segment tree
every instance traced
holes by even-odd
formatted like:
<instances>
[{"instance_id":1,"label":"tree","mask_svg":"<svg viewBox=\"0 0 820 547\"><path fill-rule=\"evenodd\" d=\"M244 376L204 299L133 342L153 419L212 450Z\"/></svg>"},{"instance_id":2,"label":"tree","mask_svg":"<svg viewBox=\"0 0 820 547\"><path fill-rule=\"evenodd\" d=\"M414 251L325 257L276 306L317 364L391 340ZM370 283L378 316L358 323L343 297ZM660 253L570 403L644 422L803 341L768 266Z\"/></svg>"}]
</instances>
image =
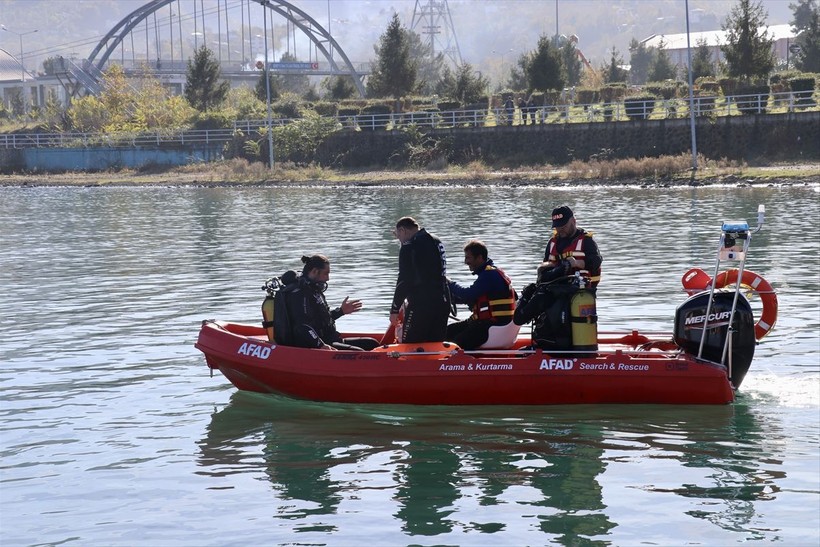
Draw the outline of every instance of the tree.
<instances>
[{"instance_id":1,"label":"tree","mask_svg":"<svg viewBox=\"0 0 820 547\"><path fill-rule=\"evenodd\" d=\"M342 100L350 98L357 94L357 89L353 81L351 76L341 75L325 79L322 83L322 85L327 91L331 100Z\"/></svg>"},{"instance_id":2,"label":"tree","mask_svg":"<svg viewBox=\"0 0 820 547\"><path fill-rule=\"evenodd\" d=\"M267 72L270 85L270 100L272 102L279 98L282 92L282 83L280 77L269 70L267 71L262 71L254 89L254 93L257 99L263 102L267 102L268 94L268 86L266 82L265 75Z\"/></svg>"},{"instance_id":3,"label":"tree","mask_svg":"<svg viewBox=\"0 0 820 547\"><path fill-rule=\"evenodd\" d=\"M188 60L186 78L185 97L191 106L202 112L218 106L224 101L230 88L230 83L221 79L221 72L219 64L212 51L203 45L195 51L193 59Z\"/></svg>"},{"instance_id":4,"label":"tree","mask_svg":"<svg viewBox=\"0 0 820 547\"><path fill-rule=\"evenodd\" d=\"M485 77L475 71L470 63L465 63L453 74L448 67L444 68L443 74L434 91L441 96L458 100L463 104L469 104L478 102L481 97L485 95L490 81Z\"/></svg>"},{"instance_id":5,"label":"tree","mask_svg":"<svg viewBox=\"0 0 820 547\"><path fill-rule=\"evenodd\" d=\"M630 64L629 79L632 84L641 85L645 84L648 80L648 75L653 63L655 55L655 49L651 47L647 47L644 42L638 42L634 37L630 43L629 49L630 51Z\"/></svg>"},{"instance_id":6,"label":"tree","mask_svg":"<svg viewBox=\"0 0 820 547\"><path fill-rule=\"evenodd\" d=\"M529 57L525 70L529 90L537 90L544 91L552 89L559 90L563 89L566 80L559 51L553 46L551 40L543 34L539 39L536 49Z\"/></svg>"},{"instance_id":7,"label":"tree","mask_svg":"<svg viewBox=\"0 0 820 547\"><path fill-rule=\"evenodd\" d=\"M572 86L576 86L580 84L581 79L583 72L583 66L577 49L573 41L569 41L560 48L561 60L566 78L567 85Z\"/></svg>"},{"instance_id":8,"label":"tree","mask_svg":"<svg viewBox=\"0 0 820 547\"><path fill-rule=\"evenodd\" d=\"M648 81L661 82L670 79L674 79L676 76L676 67L672 64L668 53L665 48L665 43L661 40L654 60L648 75Z\"/></svg>"},{"instance_id":9,"label":"tree","mask_svg":"<svg viewBox=\"0 0 820 547\"><path fill-rule=\"evenodd\" d=\"M611 49L611 58L609 64L601 67L601 71L603 74L605 83L609 83L626 82L628 77L628 72L624 69L620 67L623 65L623 59L617 49L613 46Z\"/></svg>"},{"instance_id":10,"label":"tree","mask_svg":"<svg viewBox=\"0 0 820 547\"><path fill-rule=\"evenodd\" d=\"M307 75L303 74L283 74L278 75L280 86L280 93L293 93L303 97L307 93L310 88L310 81ZM286 52L281 55L280 60L281 63L296 63L300 61L295 55Z\"/></svg>"},{"instance_id":11,"label":"tree","mask_svg":"<svg viewBox=\"0 0 820 547\"><path fill-rule=\"evenodd\" d=\"M754 3L750 0L738 0L738 4L733 7L722 27L727 33L727 44L720 47L726 60L728 76L746 79L760 79L765 80L774 67L775 61L772 47L773 41L766 31L760 32L760 28L764 26L767 15L759 0Z\"/></svg>"},{"instance_id":12,"label":"tree","mask_svg":"<svg viewBox=\"0 0 820 547\"><path fill-rule=\"evenodd\" d=\"M442 78L443 71L446 67L444 54L441 52L434 54L430 45L424 42L418 34L412 31L408 31L408 36L410 43L410 58L416 62L418 67L417 81L419 82L417 87L421 92L426 93L432 92L437 83Z\"/></svg>"},{"instance_id":13,"label":"tree","mask_svg":"<svg viewBox=\"0 0 820 547\"><path fill-rule=\"evenodd\" d=\"M816 0L798 0L796 4L788 4L793 13L793 19L790 23L792 27L794 27L796 31L802 31L808 29L811 25L813 17L817 17L818 7Z\"/></svg>"},{"instance_id":14,"label":"tree","mask_svg":"<svg viewBox=\"0 0 820 547\"><path fill-rule=\"evenodd\" d=\"M820 9L814 0L800 0L799 4L790 6L794 11L794 18L792 25L800 32L795 42L800 48L800 52L795 55L795 67L805 72L820 72Z\"/></svg>"},{"instance_id":15,"label":"tree","mask_svg":"<svg viewBox=\"0 0 820 547\"><path fill-rule=\"evenodd\" d=\"M692 58L692 74L693 80L703 77L713 77L716 75L712 53L705 39L699 39Z\"/></svg>"},{"instance_id":16,"label":"tree","mask_svg":"<svg viewBox=\"0 0 820 547\"><path fill-rule=\"evenodd\" d=\"M368 94L378 97L392 97L397 99L415 91L417 87L418 69L418 62L411 57L410 44L411 39L409 31L401 25L397 14L394 14L384 34L380 36L378 44L374 46L377 59L367 83Z\"/></svg>"},{"instance_id":17,"label":"tree","mask_svg":"<svg viewBox=\"0 0 820 547\"><path fill-rule=\"evenodd\" d=\"M511 66L507 82L507 88L515 90L522 90L526 89L528 85L527 76L527 67L530 61L531 53L522 53L516 61L516 65Z\"/></svg>"}]
</instances>

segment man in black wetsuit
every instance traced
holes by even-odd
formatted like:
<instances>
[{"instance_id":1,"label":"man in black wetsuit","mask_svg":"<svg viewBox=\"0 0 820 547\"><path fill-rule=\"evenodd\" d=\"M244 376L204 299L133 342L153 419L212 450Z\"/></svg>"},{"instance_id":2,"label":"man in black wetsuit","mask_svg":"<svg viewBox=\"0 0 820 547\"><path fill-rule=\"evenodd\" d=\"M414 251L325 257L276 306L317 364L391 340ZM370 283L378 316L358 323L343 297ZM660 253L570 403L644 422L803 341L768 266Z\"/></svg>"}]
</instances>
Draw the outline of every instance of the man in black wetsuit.
<instances>
[{"instance_id":1,"label":"man in black wetsuit","mask_svg":"<svg viewBox=\"0 0 820 547\"><path fill-rule=\"evenodd\" d=\"M323 255L302 256L304 267L301 276L291 275L291 282L282 289L285 299L291 335L288 345L317 349L340 350L370 350L378 346L378 341L368 337L354 338L343 338L336 329L335 320L346 314L361 310L362 304L360 300L350 300L346 297L339 307L331 310L328 305L324 294L330 275L330 263L328 258Z\"/></svg>"},{"instance_id":2,"label":"man in black wetsuit","mask_svg":"<svg viewBox=\"0 0 820 547\"><path fill-rule=\"evenodd\" d=\"M402 330L402 342L409 343L432 341L444 341L446 333L447 320L450 309L449 293L446 282L446 255L444 246L439 239L422 228L412 217L403 217L397 221L394 233L401 243L401 249L399 255L399 272L391 308L390 323L394 328L398 322L399 310L406 299L407 303Z\"/></svg>"}]
</instances>

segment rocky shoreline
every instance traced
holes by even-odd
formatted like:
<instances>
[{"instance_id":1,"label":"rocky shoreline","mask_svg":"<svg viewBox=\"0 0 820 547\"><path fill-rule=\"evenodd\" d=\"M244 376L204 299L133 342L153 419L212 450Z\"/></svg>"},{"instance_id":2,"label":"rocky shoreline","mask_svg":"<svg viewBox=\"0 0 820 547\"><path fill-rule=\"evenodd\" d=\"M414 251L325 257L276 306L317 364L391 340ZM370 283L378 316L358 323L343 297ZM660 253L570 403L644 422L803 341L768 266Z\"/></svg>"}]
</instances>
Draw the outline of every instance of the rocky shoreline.
<instances>
[{"instance_id":1,"label":"rocky shoreline","mask_svg":"<svg viewBox=\"0 0 820 547\"><path fill-rule=\"evenodd\" d=\"M745 186L820 185L820 164L800 164L699 171L694 178L688 173L668 178L608 179L588 178L572 178L567 171L559 169L493 170L473 172L458 171L392 170L352 171L300 169L274 173L272 178L237 176L203 168L194 170L184 168L152 173L129 171L90 173L20 173L0 176L0 187L213 187L336 186L369 187L418 186L533 186L566 187L588 185L657 187L710 186L718 185Z\"/></svg>"}]
</instances>

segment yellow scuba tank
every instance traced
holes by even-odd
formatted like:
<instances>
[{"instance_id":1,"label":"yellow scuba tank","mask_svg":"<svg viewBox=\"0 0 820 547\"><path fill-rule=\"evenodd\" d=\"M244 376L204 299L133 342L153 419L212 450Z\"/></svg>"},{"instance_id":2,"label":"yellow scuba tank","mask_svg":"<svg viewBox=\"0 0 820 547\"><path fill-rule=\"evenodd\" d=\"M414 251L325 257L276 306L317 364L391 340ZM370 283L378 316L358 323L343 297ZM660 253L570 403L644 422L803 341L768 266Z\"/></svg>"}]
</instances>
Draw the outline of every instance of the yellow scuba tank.
<instances>
[{"instance_id":1,"label":"yellow scuba tank","mask_svg":"<svg viewBox=\"0 0 820 547\"><path fill-rule=\"evenodd\" d=\"M570 303L570 315L573 349L580 351L597 351L598 347L597 342L597 318L596 299L594 294L590 291L582 289L572 296Z\"/></svg>"},{"instance_id":2,"label":"yellow scuba tank","mask_svg":"<svg viewBox=\"0 0 820 547\"><path fill-rule=\"evenodd\" d=\"M275 342L274 333L274 296L267 295L263 301L261 308L263 319L262 325L266 331L269 342Z\"/></svg>"}]
</instances>

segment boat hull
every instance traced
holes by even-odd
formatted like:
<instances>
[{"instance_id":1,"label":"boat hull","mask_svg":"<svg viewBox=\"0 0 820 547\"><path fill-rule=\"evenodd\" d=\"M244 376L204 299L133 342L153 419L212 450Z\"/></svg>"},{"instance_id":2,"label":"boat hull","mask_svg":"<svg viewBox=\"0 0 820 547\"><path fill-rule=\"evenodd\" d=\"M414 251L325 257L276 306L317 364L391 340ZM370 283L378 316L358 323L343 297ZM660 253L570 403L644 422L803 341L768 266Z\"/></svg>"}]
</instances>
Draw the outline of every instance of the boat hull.
<instances>
[{"instance_id":1,"label":"boat hull","mask_svg":"<svg viewBox=\"0 0 820 547\"><path fill-rule=\"evenodd\" d=\"M204 353L209 368L219 370L237 389L265 393L274 393L301 399L330 402L435 405L521 405L629 403L634 404L726 404L735 400L725 367L696 359L682 352L650 351L615 345L591 355L551 355L540 350L529 352L510 350L468 353L458 350L409 354L406 347L389 347L373 352L310 350L269 344L261 327L206 320L201 329L195 347ZM632 341L647 339L633 332ZM527 343L522 339L516 347Z\"/></svg>"}]
</instances>

